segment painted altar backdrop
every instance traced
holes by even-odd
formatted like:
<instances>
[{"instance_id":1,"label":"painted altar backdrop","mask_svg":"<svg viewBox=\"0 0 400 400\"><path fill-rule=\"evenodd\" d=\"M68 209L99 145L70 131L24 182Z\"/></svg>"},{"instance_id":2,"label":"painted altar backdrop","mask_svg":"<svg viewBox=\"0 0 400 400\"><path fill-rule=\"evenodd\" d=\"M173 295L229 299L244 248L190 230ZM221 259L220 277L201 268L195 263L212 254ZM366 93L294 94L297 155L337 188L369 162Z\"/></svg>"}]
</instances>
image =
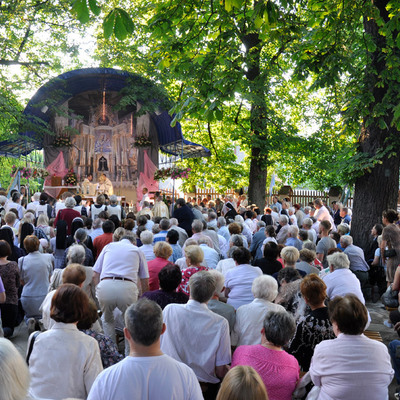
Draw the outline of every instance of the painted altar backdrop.
<instances>
[{"instance_id":1,"label":"painted altar backdrop","mask_svg":"<svg viewBox=\"0 0 400 400\"><path fill-rule=\"evenodd\" d=\"M139 178L146 174L145 161L158 167L158 141L157 130L148 114L136 116L142 105L138 104L137 108L117 111L115 107L119 100L118 93L105 93L100 91L84 93L67 100L60 109L64 111L54 115L52 119L51 125L55 135L47 135L44 139L44 146L45 166L49 165L62 151L67 169L72 167L80 183L89 173L93 174L94 182L98 181L99 176L103 173L112 181L115 193L120 194L128 190L136 193ZM64 137L70 136L72 147L55 147L54 143L58 137ZM151 146L145 148L133 146L135 141L139 137L147 137L151 142ZM129 196L133 201L135 196Z\"/></svg>"}]
</instances>

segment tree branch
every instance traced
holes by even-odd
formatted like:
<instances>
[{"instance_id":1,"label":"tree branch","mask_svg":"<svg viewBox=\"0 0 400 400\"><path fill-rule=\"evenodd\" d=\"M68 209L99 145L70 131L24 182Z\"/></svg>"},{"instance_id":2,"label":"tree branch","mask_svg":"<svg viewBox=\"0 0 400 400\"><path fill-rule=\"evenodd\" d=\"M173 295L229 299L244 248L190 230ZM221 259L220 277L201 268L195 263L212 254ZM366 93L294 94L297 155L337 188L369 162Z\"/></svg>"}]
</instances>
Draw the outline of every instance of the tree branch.
<instances>
[{"instance_id":1,"label":"tree branch","mask_svg":"<svg viewBox=\"0 0 400 400\"><path fill-rule=\"evenodd\" d=\"M30 66L35 65L50 65L50 63L46 61L39 61L23 62L16 60L12 60L0 59L0 65L4 65L8 66L13 65Z\"/></svg>"}]
</instances>

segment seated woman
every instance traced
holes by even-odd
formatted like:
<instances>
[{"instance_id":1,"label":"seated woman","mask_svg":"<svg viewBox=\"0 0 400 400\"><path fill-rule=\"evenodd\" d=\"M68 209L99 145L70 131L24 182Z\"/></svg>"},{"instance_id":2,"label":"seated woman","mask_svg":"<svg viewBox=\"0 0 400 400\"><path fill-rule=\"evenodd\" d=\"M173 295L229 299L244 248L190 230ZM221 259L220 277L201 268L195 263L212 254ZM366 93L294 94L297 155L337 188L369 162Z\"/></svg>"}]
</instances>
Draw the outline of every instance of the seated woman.
<instances>
[{"instance_id":1,"label":"seated woman","mask_svg":"<svg viewBox=\"0 0 400 400\"><path fill-rule=\"evenodd\" d=\"M152 291L146 292L142 296L154 301L159 304L163 310L168 304L173 303L185 304L189 299L188 295L184 293L175 291L181 282L182 276L179 266L172 264L168 264L164 266L158 274L159 285L160 289Z\"/></svg>"},{"instance_id":2,"label":"seated woman","mask_svg":"<svg viewBox=\"0 0 400 400\"><path fill-rule=\"evenodd\" d=\"M24 247L29 255L22 257L18 260L18 265L20 272L21 285L23 285L21 296L21 303L26 315L28 326L28 330L33 331L38 320L41 316L39 309L48 292L50 277L53 271L54 256L47 254L43 254L39 252L39 239L35 236L31 235L24 238Z\"/></svg>"},{"instance_id":3,"label":"seated woman","mask_svg":"<svg viewBox=\"0 0 400 400\"><path fill-rule=\"evenodd\" d=\"M204 270L208 270L208 268L201 265L204 259L204 254L202 249L197 245L190 245L185 247L184 251L187 268L182 269L182 277L181 282L177 290L179 292L186 293L184 294L189 295L189 280L192 275L199 271Z\"/></svg>"},{"instance_id":4,"label":"seated woman","mask_svg":"<svg viewBox=\"0 0 400 400\"><path fill-rule=\"evenodd\" d=\"M295 322L292 316L285 311L271 311L266 314L261 332L261 344L238 347L233 354L232 363L232 367L239 365L247 365L252 367L258 372L266 387L269 400L291 400L293 392L299 378L299 366L297 360L293 356L286 353L283 349L295 332Z\"/></svg>"},{"instance_id":5,"label":"seated woman","mask_svg":"<svg viewBox=\"0 0 400 400\"><path fill-rule=\"evenodd\" d=\"M236 309L243 305L251 303L254 299L254 297L251 290L254 279L263 274L260 268L251 266L250 261L251 255L249 250L243 247L236 249L232 254L232 258L234 259L236 266L232 269L228 270L225 276L225 284L226 288L225 293L228 298L227 303L232 305Z\"/></svg>"},{"instance_id":6,"label":"seated woman","mask_svg":"<svg viewBox=\"0 0 400 400\"><path fill-rule=\"evenodd\" d=\"M264 247L263 254L263 258L254 261L253 265L258 267L262 270L263 274L272 275L278 272L282 269L282 265L277 259L279 252L278 245L274 242L267 242Z\"/></svg>"},{"instance_id":7,"label":"seated woman","mask_svg":"<svg viewBox=\"0 0 400 400\"><path fill-rule=\"evenodd\" d=\"M304 299L301 298L300 288L301 280L301 276L298 270L293 268L284 268L278 272L277 280L280 286L278 295L275 300L275 303L282 305L286 310L294 315L298 313L304 314L303 304L305 307Z\"/></svg>"},{"instance_id":8,"label":"seated woman","mask_svg":"<svg viewBox=\"0 0 400 400\"><path fill-rule=\"evenodd\" d=\"M64 259L62 264L62 268L65 268L67 264L67 254L70 246L74 244L79 244L84 248L86 256L83 265L92 267L94 264L94 259L92 250L87 246L90 237L87 235L87 231L83 228L83 221L75 221L79 222L81 227L77 229L74 233L73 238L73 243L69 244L67 248L65 249L64 254Z\"/></svg>"},{"instance_id":9,"label":"seated woman","mask_svg":"<svg viewBox=\"0 0 400 400\"><path fill-rule=\"evenodd\" d=\"M14 261L9 261L8 258L11 254L11 249L9 244L5 240L0 240L0 277L2 280L4 285L6 297L5 303L0 305L0 309L2 324L5 338L11 337L17 324L18 308L18 290L20 286L20 273L18 268L18 264Z\"/></svg>"},{"instance_id":10,"label":"seated woman","mask_svg":"<svg viewBox=\"0 0 400 400\"><path fill-rule=\"evenodd\" d=\"M236 314L236 320L231 337L231 342L232 346L251 345L260 344L261 340L260 334L262 327L262 323L266 315L270 311L285 311L285 309L280 305L273 303L278 293L278 285L276 279L271 276L266 275L262 275L254 279L252 286L252 292L255 298L251 303L238 307Z\"/></svg>"},{"instance_id":11,"label":"seated woman","mask_svg":"<svg viewBox=\"0 0 400 400\"><path fill-rule=\"evenodd\" d=\"M236 366L227 373L223 380L216 400L268 400L267 392L264 384L261 378L254 368L247 366Z\"/></svg>"},{"instance_id":12,"label":"seated woman","mask_svg":"<svg viewBox=\"0 0 400 400\"><path fill-rule=\"evenodd\" d=\"M311 307L311 312L307 315L301 318L298 322L295 335L291 341L288 348L289 353L296 357L303 372L308 371L314 351L316 345L324 340L333 339L335 337L328 313L328 309L325 305L324 302L327 297L326 292L326 284L315 274L305 276L300 285L301 294L307 305Z\"/></svg>"},{"instance_id":13,"label":"seated woman","mask_svg":"<svg viewBox=\"0 0 400 400\"><path fill-rule=\"evenodd\" d=\"M170 245L167 242L161 241L154 244L154 253L156 258L148 262L149 280L149 288L151 291L159 289L159 284L158 275L162 268L170 263L169 258L172 254L173 251Z\"/></svg>"},{"instance_id":14,"label":"seated woman","mask_svg":"<svg viewBox=\"0 0 400 400\"><path fill-rule=\"evenodd\" d=\"M5 400L26 400L28 391L30 378L28 368L25 361L19 352L13 344L13 343L6 339L0 337L0 399Z\"/></svg>"},{"instance_id":15,"label":"seated woman","mask_svg":"<svg viewBox=\"0 0 400 400\"><path fill-rule=\"evenodd\" d=\"M116 345L109 337L93 329L93 325L97 323L98 319L98 314L96 305L90 301L87 313L83 319L79 321L77 325L78 329L87 335L91 336L97 341L99 346L102 363L104 369L117 363L123 359L123 356L120 354Z\"/></svg>"},{"instance_id":16,"label":"seated woman","mask_svg":"<svg viewBox=\"0 0 400 400\"><path fill-rule=\"evenodd\" d=\"M329 313L334 332L337 338L332 340L324 340L316 346L309 371L314 385L320 387L319 400L332 399L350 400L357 399L380 400L388 399L388 387L392 380L394 374L387 348L384 344L366 337L363 333L368 320L367 309L355 295L349 294L343 297L337 296L329 304Z\"/></svg>"},{"instance_id":17,"label":"seated woman","mask_svg":"<svg viewBox=\"0 0 400 400\"><path fill-rule=\"evenodd\" d=\"M67 398L86 398L94 381L99 373L103 370L98 343L95 339L77 330L77 323L88 314L89 301L88 297L78 286L71 284L64 284L58 288L52 300L50 317L56 322L51 329L38 335L35 341L28 361L31 376L30 395L35 398L49 398L57 400Z\"/></svg>"}]
</instances>

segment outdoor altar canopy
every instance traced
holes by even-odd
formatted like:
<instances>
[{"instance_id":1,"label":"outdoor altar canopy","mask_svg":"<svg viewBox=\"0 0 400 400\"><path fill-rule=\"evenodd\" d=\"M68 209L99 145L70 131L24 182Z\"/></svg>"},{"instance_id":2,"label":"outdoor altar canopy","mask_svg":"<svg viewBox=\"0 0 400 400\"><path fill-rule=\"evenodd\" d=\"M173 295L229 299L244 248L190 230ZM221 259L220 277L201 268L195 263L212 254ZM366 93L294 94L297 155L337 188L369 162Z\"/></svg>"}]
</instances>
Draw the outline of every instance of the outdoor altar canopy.
<instances>
[{"instance_id":1,"label":"outdoor altar canopy","mask_svg":"<svg viewBox=\"0 0 400 400\"><path fill-rule=\"evenodd\" d=\"M154 180L154 174L158 167L160 150L176 158L201 157L210 155L209 150L202 146L183 139L180 123L171 128L171 118L166 110L167 101L156 89L152 82L137 75L122 71L104 68L91 68L71 71L61 75L42 86L29 102L24 112L32 122L30 131L20 133L17 139L0 143L0 155L17 157L21 154L25 155L36 149L44 149L44 165L50 173L45 185L51 185L51 177L64 178L68 173L76 178L78 186L89 174L93 174L93 182L98 182L102 173L110 180L116 194L124 194L130 202L140 200L143 186L152 191L158 190L158 182ZM69 178L69 182L73 187L74 180Z\"/></svg>"}]
</instances>

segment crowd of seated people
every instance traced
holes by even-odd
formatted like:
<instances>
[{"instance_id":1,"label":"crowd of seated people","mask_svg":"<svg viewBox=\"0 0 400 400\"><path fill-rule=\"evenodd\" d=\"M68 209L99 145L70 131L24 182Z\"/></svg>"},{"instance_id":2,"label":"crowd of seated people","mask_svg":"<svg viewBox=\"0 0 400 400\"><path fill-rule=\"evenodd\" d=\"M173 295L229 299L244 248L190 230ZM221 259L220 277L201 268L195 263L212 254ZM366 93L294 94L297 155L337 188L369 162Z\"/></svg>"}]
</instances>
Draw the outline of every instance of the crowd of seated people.
<instances>
[{"instance_id":1,"label":"crowd of seated people","mask_svg":"<svg viewBox=\"0 0 400 400\"><path fill-rule=\"evenodd\" d=\"M385 399L394 374L387 347L362 335L371 320L364 300L371 295L371 282L376 283L380 292L388 282L395 291L400 288L400 274L396 257L400 252L400 231L393 210L383 212L383 228L373 225L375 250L367 256L353 241L351 234L351 210L336 203L331 211L319 198L306 207L275 199L262 213L242 195L238 201L230 195L223 199L178 199L174 204L161 205L162 197L156 195L157 207L153 216L151 204L146 200L138 213L110 213L107 208L116 206L115 200L101 195L90 209L81 205L81 199L68 193L55 206L44 192L35 196L27 211L20 204L20 197L13 195L3 221L0 239L0 305L3 335L12 341L16 326L24 320L30 333L26 358L28 365L21 370L21 381L11 388L20 359L9 360L15 350L9 342L0 340L0 373L2 399L45 398L132 399L289 399L302 388L302 396L318 393L319 399L355 399ZM389 315L396 330L400 330L399 312ZM395 348L392 344L391 355L396 359Z\"/></svg>"}]
</instances>

